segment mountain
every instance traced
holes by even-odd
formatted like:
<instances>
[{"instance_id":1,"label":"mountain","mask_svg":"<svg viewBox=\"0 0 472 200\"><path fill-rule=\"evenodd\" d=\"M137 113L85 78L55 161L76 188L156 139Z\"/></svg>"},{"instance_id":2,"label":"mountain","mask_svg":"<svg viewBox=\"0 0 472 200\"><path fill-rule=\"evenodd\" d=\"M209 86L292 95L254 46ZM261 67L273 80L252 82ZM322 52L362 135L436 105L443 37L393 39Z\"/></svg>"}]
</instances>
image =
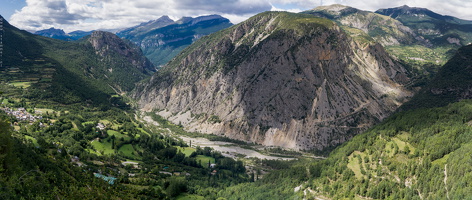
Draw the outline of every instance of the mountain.
<instances>
[{"instance_id":1,"label":"mountain","mask_svg":"<svg viewBox=\"0 0 472 200\"><path fill-rule=\"evenodd\" d=\"M472 21L459 19L451 16L446 16L435 13L427 9L423 8L409 7L405 5L400 7L376 10L376 13L391 17L401 22L406 26L410 27L415 33L424 38L432 44L436 46L445 45L455 45L460 46L470 44L472 41Z\"/></svg>"},{"instance_id":2,"label":"mountain","mask_svg":"<svg viewBox=\"0 0 472 200\"><path fill-rule=\"evenodd\" d=\"M138 86L133 96L139 99L140 108L148 111L158 110L176 123L184 125L187 129L216 134L269 146L273 145L296 149L322 149L342 143L386 117L405 101L411 93L401 86L409 81L407 70L387 54L379 43L361 46L345 33L333 21L304 14L294 14L282 12L265 12L230 28L202 38L187 48L152 77L149 81Z\"/></svg>"},{"instance_id":3,"label":"mountain","mask_svg":"<svg viewBox=\"0 0 472 200\"><path fill-rule=\"evenodd\" d=\"M122 57L127 59L129 63L133 64L133 67L138 69L144 73L151 73L155 71L154 67L150 61L144 57L140 49L132 44L128 42L123 40L113 33L101 31L95 31L88 37L84 39L91 44L95 50L97 55L98 54L104 59L110 60L116 62L120 62L116 60L111 60L116 57L111 54L118 54L118 57Z\"/></svg>"},{"instance_id":4,"label":"mountain","mask_svg":"<svg viewBox=\"0 0 472 200\"><path fill-rule=\"evenodd\" d=\"M440 104L432 105L429 101L437 102L434 92L428 97L421 93L413 97L413 101L427 103L429 107L419 104L412 105L409 109L398 112L394 114L362 134L357 135L331 152L326 159L291 166L272 173L255 183L245 184L229 187L219 193L220 197L239 199L249 198L260 199L469 199L472 195L472 102L470 92L472 85L471 79L472 45L461 48L447 63L429 84L424 87L426 91L445 89Z\"/></svg>"},{"instance_id":5,"label":"mountain","mask_svg":"<svg viewBox=\"0 0 472 200\"><path fill-rule=\"evenodd\" d=\"M338 22L351 36L365 40L371 39L365 36L365 33L376 41L384 46L404 44L425 43L421 38L417 38L409 27L405 26L400 22L390 17L387 17L383 15L367 11L360 10L355 8L337 4L327 6L319 6L314 9L302 12L303 13L310 14L319 17L327 18Z\"/></svg>"},{"instance_id":6,"label":"mountain","mask_svg":"<svg viewBox=\"0 0 472 200\"><path fill-rule=\"evenodd\" d=\"M308 14L333 20L337 22L341 28L359 43L365 43L376 42L382 44L389 54L411 67L412 76L413 80L411 86L418 89L426 83L438 70L443 65L452 57L457 49L467 43L472 33L471 22L448 16L443 16L422 8L410 8L406 6L398 8L386 9L375 12L365 11L346 6L336 4L328 6L321 6L314 9L302 12Z\"/></svg>"},{"instance_id":7,"label":"mountain","mask_svg":"<svg viewBox=\"0 0 472 200\"><path fill-rule=\"evenodd\" d=\"M34 34L43 36L52 38L64 40L68 40L69 37L67 35L62 29L56 29L52 27L49 29L48 29L37 31Z\"/></svg>"},{"instance_id":8,"label":"mountain","mask_svg":"<svg viewBox=\"0 0 472 200\"><path fill-rule=\"evenodd\" d=\"M67 104L85 102L90 102L98 104L108 104L111 94L132 90L135 83L147 77L154 68L150 62L145 58L139 48L127 43L110 33L97 32L91 39L84 39L77 42L68 42L35 35L18 29L4 20L3 25L4 32L3 37L3 67L0 71L0 76L3 82L28 88L25 96L38 100L45 99Z\"/></svg>"},{"instance_id":9,"label":"mountain","mask_svg":"<svg viewBox=\"0 0 472 200\"><path fill-rule=\"evenodd\" d=\"M142 36L151 31L160 28L170 25L175 23L175 21L171 19L167 16L163 16L158 19L149 21L130 28L128 28L117 33L118 35L123 36L127 36L131 38L133 37L137 37Z\"/></svg>"},{"instance_id":10,"label":"mountain","mask_svg":"<svg viewBox=\"0 0 472 200\"><path fill-rule=\"evenodd\" d=\"M126 29L117 33L118 36L130 40L142 49L146 57L147 57L152 61L155 66L160 66L165 64L186 47L201 37L228 27L232 25L229 20L218 15L210 15L193 18L189 17L185 17L175 22L168 17L164 16L156 20L150 21L131 28Z\"/></svg>"},{"instance_id":11,"label":"mountain","mask_svg":"<svg viewBox=\"0 0 472 200\"><path fill-rule=\"evenodd\" d=\"M75 31L67 34L61 29L56 29L52 27L53 28L37 31L34 34L61 40L68 41L74 41L79 39L85 36L89 35L94 31L87 31L89 32L81 31Z\"/></svg>"},{"instance_id":12,"label":"mountain","mask_svg":"<svg viewBox=\"0 0 472 200\"><path fill-rule=\"evenodd\" d=\"M79 31L75 31L68 33L68 34L72 41L73 40L78 40L86 36L90 35L95 31L83 31L77 30Z\"/></svg>"},{"instance_id":13,"label":"mountain","mask_svg":"<svg viewBox=\"0 0 472 200\"><path fill-rule=\"evenodd\" d=\"M472 45L461 48L441 69L430 83L424 87L422 92L414 96L406 111L398 112L367 132L357 136L331 153L329 157L322 166L318 166L320 173L309 182L308 190L312 196L339 198L352 198L356 196L360 198L387 199L463 199L471 196L472 169L470 155L472 148L472 106L471 83Z\"/></svg>"}]
</instances>

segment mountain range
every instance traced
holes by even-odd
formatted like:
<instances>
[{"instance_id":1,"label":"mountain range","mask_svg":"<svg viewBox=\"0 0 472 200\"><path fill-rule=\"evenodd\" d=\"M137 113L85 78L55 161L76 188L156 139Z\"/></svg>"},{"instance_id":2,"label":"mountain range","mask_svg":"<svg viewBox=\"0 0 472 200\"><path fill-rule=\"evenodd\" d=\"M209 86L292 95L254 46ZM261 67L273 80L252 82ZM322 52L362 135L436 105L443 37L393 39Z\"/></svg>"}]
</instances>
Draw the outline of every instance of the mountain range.
<instances>
[{"instance_id":1,"label":"mountain range","mask_svg":"<svg viewBox=\"0 0 472 200\"><path fill-rule=\"evenodd\" d=\"M402 57L412 49L434 51L453 52L462 44L467 43L469 21L436 14L426 9L403 7L381 10L374 13L340 5L314 8L301 14L277 13L263 13L232 27L208 36L203 36L232 25L228 20L217 15L181 19L175 22L166 16L123 30L116 35L98 30L74 43L64 43L82 51L93 60L84 65L80 60L71 62L82 67L74 67L64 63L68 56L48 53L62 48L57 41L52 42L54 48L47 46L45 51L35 51L35 56L48 55L78 77L85 78L86 88L91 87L108 94L121 93L135 89L131 95L137 99L140 107L146 111L159 110L174 113L168 118L177 123L182 123L188 130L205 132L256 143L296 149L323 149L341 144L353 136L366 130L392 113L433 76L437 68L427 64L411 62L420 60L438 65L451 56L422 53L423 57ZM39 70L49 72L41 77L30 77L35 86L48 87L52 70ZM52 84L55 92L61 91L80 98L69 98L77 101L88 96L84 90L78 95L67 92L64 88L73 88L62 84ZM160 65L173 58L166 66L136 88L134 84L146 78L157 69L143 55ZM62 30L51 29L36 33L52 37L67 36ZM5 74L16 70L4 70ZM120 65L132 68L114 67ZM423 25L419 20L428 21ZM426 23L430 31L425 31ZM39 50L43 48L39 41ZM193 44L181 52L184 47ZM311 59L298 60L307 57Z\"/></svg>"},{"instance_id":2,"label":"mountain range","mask_svg":"<svg viewBox=\"0 0 472 200\"><path fill-rule=\"evenodd\" d=\"M157 19L142 23L136 26L124 29L115 33L120 37L132 42L142 50L147 58L150 59L153 64L158 67L165 64L186 47L201 37L228 27L232 25L229 20L218 15L209 15L194 18L190 17L184 17L176 21L172 20L167 16L163 16ZM49 29L41 30L34 33L34 34L67 41L74 41L90 35L95 31L74 31L66 34L63 30L59 29L51 28Z\"/></svg>"},{"instance_id":3,"label":"mountain range","mask_svg":"<svg viewBox=\"0 0 472 200\"><path fill-rule=\"evenodd\" d=\"M117 33L117 35L131 41L141 48L145 55L152 61L154 65L159 67L165 64L169 61L181 51L189 45L203 36L210 34L228 27L232 25L229 20L218 15L210 15L208 16L202 16L194 18L190 17L184 17L176 21L171 20L168 16L164 16L158 19L143 23L137 26L126 29Z\"/></svg>"},{"instance_id":4,"label":"mountain range","mask_svg":"<svg viewBox=\"0 0 472 200\"><path fill-rule=\"evenodd\" d=\"M68 41L74 41L79 39L85 36L89 35L94 31L74 31L66 34L62 29L56 29L52 27L53 28L37 31L34 34L52 38L57 39Z\"/></svg>"},{"instance_id":5,"label":"mountain range","mask_svg":"<svg viewBox=\"0 0 472 200\"><path fill-rule=\"evenodd\" d=\"M278 12L263 12L235 25L218 15L173 20L165 16L113 34L98 30L71 42L61 30L51 29L41 32L45 37L22 31L3 20L3 49L0 82L2 109L11 114L17 108L24 113L45 112L40 120L24 122L13 116L0 114L0 199L38 198L157 199L183 198L200 199L465 199L472 197L472 164L470 153L472 149L472 67L471 21L440 15L426 9L404 6L371 12L340 5L320 7L300 13ZM255 151L297 158L289 161L248 158L241 154L234 155L234 160L209 148L185 143L174 135L196 136L228 142L222 144L229 150L232 142ZM108 182L110 177L117 177L115 184ZM50 37L64 37L61 41Z\"/></svg>"}]
</instances>

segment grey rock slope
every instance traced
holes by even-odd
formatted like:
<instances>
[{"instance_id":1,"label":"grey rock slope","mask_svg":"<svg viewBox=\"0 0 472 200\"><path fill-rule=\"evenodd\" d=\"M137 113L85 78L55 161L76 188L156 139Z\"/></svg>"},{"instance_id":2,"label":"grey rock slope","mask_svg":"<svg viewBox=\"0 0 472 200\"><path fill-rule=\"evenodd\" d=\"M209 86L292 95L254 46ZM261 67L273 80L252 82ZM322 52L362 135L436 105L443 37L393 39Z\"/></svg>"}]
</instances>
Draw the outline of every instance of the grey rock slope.
<instances>
[{"instance_id":1,"label":"grey rock slope","mask_svg":"<svg viewBox=\"0 0 472 200\"><path fill-rule=\"evenodd\" d=\"M380 44L360 45L346 34L332 21L303 14L294 14L282 12L266 12L255 16L244 22L225 30L200 39L186 49L152 77L149 81L138 86L133 95L137 99L142 109L146 111L160 110L160 114L166 115L176 123L180 123L190 130L223 135L232 138L268 145L272 145L295 149L321 149L339 144L366 129L387 116L401 104L410 93L401 86L409 81L408 72L387 54Z\"/></svg>"}]
</instances>

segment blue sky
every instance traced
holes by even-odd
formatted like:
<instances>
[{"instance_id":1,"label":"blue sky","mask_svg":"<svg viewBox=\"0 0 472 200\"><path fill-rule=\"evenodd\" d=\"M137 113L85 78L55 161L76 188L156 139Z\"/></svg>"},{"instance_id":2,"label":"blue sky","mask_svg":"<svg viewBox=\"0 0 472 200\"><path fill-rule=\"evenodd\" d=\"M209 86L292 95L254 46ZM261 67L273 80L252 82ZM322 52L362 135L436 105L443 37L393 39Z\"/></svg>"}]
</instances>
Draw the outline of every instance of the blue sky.
<instances>
[{"instance_id":1,"label":"blue sky","mask_svg":"<svg viewBox=\"0 0 472 200\"><path fill-rule=\"evenodd\" d=\"M22 10L20 9L27 5L25 0L0 0L1 2L0 11L0 15L1 15L6 19L8 20L15 11L16 10Z\"/></svg>"},{"instance_id":2,"label":"blue sky","mask_svg":"<svg viewBox=\"0 0 472 200\"><path fill-rule=\"evenodd\" d=\"M213 14L218 14L229 19L234 23L238 23L260 12L272 10L284 10L294 12L298 12L311 9L321 5L341 4L351 6L363 10L374 11L381 8L388 8L406 5L414 7L424 7L440 14L453 16L465 19L472 20L472 0L386 0L234 0L230 1L226 0L134 0L130 1L120 0L0 0L0 14L13 25L23 30L34 31L55 27L70 32L76 30L116 30L132 26L167 15L176 20L184 16L197 16Z\"/></svg>"}]
</instances>

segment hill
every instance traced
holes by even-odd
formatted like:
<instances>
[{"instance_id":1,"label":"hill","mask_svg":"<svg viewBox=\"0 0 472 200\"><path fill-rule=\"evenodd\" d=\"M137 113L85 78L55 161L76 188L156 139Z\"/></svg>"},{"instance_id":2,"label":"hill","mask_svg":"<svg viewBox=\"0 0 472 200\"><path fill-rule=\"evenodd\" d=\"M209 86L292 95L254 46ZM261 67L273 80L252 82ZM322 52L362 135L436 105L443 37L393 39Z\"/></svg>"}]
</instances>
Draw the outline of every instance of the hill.
<instances>
[{"instance_id":1,"label":"hill","mask_svg":"<svg viewBox=\"0 0 472 200\"><path fill-rule=\"evenodd\" d=\"M362 47L345 33L333 21L304 14L296 14L281 12L265 12L230 28L200 39L186 49L157 73L146 83L141 84L135 91L134 96L139 99L140 107L148 111L155 109L168 111L176 116L175 123L184 125L190 130L196 130L262 144L269 146L274 145L297 149L322 149L342 143L386 117L404 101L410 93L401 85L408 83L408 71L385 52L381 45L374 43Z\"/></svg>"}]
</instances>

